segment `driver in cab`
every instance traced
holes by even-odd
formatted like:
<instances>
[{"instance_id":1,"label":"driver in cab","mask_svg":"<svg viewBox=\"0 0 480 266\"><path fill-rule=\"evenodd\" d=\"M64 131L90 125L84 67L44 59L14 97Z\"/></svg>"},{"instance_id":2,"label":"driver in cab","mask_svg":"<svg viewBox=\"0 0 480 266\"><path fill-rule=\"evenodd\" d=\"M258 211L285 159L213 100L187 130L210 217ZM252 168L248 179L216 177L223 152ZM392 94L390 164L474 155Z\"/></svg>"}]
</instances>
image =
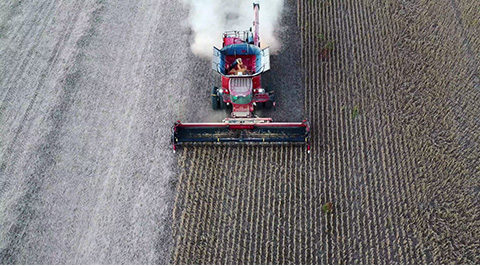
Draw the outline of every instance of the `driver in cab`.
<instances>
[{"instance_id":1,"label":"driver in cab","mask_svg":"<svg viewBox=\"0 0 480 266\"><path fill-rule=\"evenodd\" d=\"M232 65L229 70L228 75L246 75L250 74L248 70L246 65L244 65L241 58L238 58Z\"/></svg>"}]
</instances>

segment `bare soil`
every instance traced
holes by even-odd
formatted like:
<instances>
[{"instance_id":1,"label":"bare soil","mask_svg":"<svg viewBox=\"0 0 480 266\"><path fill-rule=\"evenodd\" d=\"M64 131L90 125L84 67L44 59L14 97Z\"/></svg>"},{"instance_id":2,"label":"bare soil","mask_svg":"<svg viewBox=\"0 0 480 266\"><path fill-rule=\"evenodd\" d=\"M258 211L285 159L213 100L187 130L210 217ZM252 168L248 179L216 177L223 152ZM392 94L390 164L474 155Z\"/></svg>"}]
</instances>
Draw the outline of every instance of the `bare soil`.
<instances>
[{"instance_id":1,"label":"bare soil","mask_svg":"<svg viewBox=\"0 0 480 266\"><path fill-rule=\"evenodd\" d=\"M188 12L185 6L175 1L26 1L6 0L0 2L0 264L165 264L170 262L172 243L171 215L175 185L175 161L169 144L171 123L187 111L185 106L192 101L188 94L181 93L187 77L190 31L181 21L185 20Z\"/></svg>"}]
</instances>

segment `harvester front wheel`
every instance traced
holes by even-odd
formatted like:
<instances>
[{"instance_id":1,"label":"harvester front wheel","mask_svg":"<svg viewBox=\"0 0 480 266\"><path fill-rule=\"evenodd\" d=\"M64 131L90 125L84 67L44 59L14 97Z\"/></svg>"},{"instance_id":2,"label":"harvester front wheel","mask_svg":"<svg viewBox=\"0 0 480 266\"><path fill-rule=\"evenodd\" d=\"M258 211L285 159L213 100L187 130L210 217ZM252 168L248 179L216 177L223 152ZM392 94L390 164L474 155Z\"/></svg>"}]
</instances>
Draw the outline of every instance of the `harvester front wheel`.
<instances>
[{"instance_id":1,"label":"harvester front wheel","mask_svg":"<svg viewBox=\"0 0 480 266\"><path fill-rule=\"evenodd\" d=\"M273 102L269 100L263 103L264 108L269 109L271 109L273 106Z\"/></svg>"},{"instance_id":2,"label":"harvester front wheel","mask_svg":"<svg viewBox=\"0 0 480 266\"><path fill-rule=\"evenodd\" d=\"M223 110L227 108L227 106L223 99L223 95L225 94L222 93L218 93L219 106L220 107L218 108Z\"/></svg>"},{"instance_id":3,"label":"harvester front wheel","mask_svg":"<svg viewBox=\"0 0 480 266\"><path fill-rule=\"evenodd\" d=\"M219 104L218 89L217 87L213 87L211 95L212 109L214 110L218 110L219 108Z\"/></svg>"},{"instance_id":4,"label":"harvester front wheel","mask_svg":"<svg viewBox=\"0 0 480 266\"><path fill-rule=\"evenodd\" d=\"M266 90L269 95L269 99L268 101L263 103L265 108L267 109L271 109L273 107L274 111L275 109L275 94L273 90L270 90L267 86Z\"/></svg>"}]
</instances>

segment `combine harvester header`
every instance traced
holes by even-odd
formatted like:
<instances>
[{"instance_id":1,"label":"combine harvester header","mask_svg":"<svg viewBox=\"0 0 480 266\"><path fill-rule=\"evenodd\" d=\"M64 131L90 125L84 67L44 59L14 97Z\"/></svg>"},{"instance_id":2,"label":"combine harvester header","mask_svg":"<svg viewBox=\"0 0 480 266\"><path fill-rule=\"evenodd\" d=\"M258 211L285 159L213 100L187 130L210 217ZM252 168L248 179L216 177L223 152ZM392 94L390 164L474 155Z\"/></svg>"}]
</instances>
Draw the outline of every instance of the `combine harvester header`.
<instances>
[{"instance_id":1,"label":"combine harvester header","mask_svg":"<svg viewBox=\"0 0 480 266\"><path fill-rule=\"evenodd\" d=\"M222 109L231 110L230 117L225 119L220 123L182 123L178 120L174 125L172 135L172 143L174 152L178 145L207 142L227 143L272 143L276 144L287 143L304 143L310 152L309 137L309 125L307 121L297 122L272 122L272 118L259 118L254 113L257 108L276 108L274 91L267 90L261 86L261 74L270 69L270 59L269 48L261 49L259 33L259 4L254 2L254 31L228 31L223 33L223 46L221 50L213 46L213 53L212 68L221 75L222 84L221 88L213 87L211 98L213 110Z\"/></svg>"}]
</instances>

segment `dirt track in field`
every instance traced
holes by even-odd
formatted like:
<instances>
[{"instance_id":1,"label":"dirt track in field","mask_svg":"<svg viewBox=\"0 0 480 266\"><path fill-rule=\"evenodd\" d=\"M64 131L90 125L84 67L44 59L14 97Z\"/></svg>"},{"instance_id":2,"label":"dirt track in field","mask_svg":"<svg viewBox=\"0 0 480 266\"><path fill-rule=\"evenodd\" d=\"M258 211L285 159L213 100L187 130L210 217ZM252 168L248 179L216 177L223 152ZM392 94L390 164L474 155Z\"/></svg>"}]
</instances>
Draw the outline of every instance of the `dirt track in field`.
<instances>
[{"instance_id":1,"label":"dirt track in field","mask_svg":"<svg viewBox=\"0 0 480 266\"><path fill-rule=\"evenodd\" d=\"M291 146L234 148L213 146L185 148L179 157L180 173L174 210L174 263L216 263L267 264L314 263L331 264L346 263L369 264L480 263L478 236L480 232L480 147L479 26L480 6L474 1L315 1L287 1L289 7L297 7L297 12L286 13L288 18L297 13L300 32L291 31L301 37L305 92L305 114L312 123L312 153L307 155L304 148ZM331 214L322 213L321 206L332 201L334 210Z\"/></svg>"}]
</instances>

